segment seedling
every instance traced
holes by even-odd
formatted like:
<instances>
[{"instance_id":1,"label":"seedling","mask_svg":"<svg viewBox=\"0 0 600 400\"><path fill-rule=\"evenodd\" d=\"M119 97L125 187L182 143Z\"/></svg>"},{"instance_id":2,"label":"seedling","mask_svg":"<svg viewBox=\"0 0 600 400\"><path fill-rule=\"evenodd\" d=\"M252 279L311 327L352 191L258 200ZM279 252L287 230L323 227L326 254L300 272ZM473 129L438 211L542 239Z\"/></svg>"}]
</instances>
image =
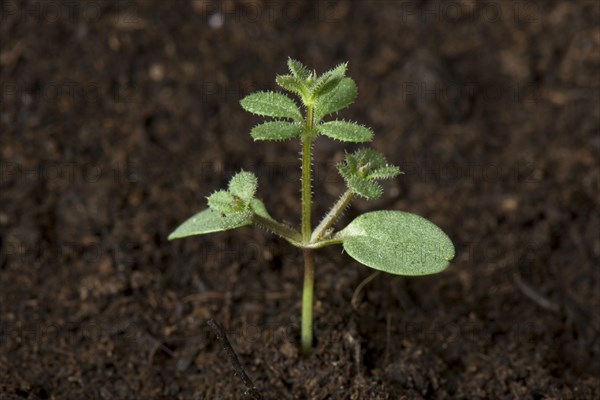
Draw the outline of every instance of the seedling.
<instances>
[{"instance_id":1,"label":"seedling","mask_svg":"<svg viewBox=\"0 0 600 400\"><path fill-rule=\"evenodd\" d=\"M301 146L301 223L300 230L278 221L269 214L264 204L256 195L258 185L256 176L252 172L241 171L231 178L227 190L216 191L207 198L209 208L191 217L169 235L169 240L233 229L250 225L256 225L275 233L303 251L304 261L304 281L302 301L301 344L304 355L310 353L313 342L312 314L315 267L314 250L322 247L341 244L346 252L357 261L371 268L392 274L416 276L436 273L445 269L454 256L454 245L440 228L422 217L404 211L373 211L359 216L338 232L333 228L335 223L356 196L371 200L380 197L383 191L378 180L396 178L401 172L398 167L388 164L383 155L369 148L362 148L347 155L336 167L348 187L313 231L312 227L311 210L312 183L311 172L313 143L317 137L324 136L345 142L363 143L373 140L373 131L369 128L350 121L324 119L349 106L357 97L357 87L353 80L346 76L347 64L342 64L319 76L297 61L288 59L289 74L277 76L276 81L279 86L299 98L304 114L294 99L280 92L255 92L241 100L241 106L249 112L274 119L255 126L250 133L255 141L277 141L299 139Z\"/></svg>"}]
</instances>

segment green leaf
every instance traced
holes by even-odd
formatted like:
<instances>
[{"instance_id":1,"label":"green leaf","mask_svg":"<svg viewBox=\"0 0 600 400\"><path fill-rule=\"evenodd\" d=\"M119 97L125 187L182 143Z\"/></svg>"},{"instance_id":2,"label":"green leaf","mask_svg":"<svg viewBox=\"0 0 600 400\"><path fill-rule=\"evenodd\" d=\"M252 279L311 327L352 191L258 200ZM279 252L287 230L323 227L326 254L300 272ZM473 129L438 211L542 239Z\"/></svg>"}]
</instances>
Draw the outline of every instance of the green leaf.
<instances>
[{"instance_id":1,"label":"green leaf","mask_svg":"<svg viewBox=\"0 0 600 400\"><path fill-rule=\"evenodd\" d=\"M341 175L345 178L352 175L358 176L362 178L373 179L379 179L378 174L386 175L394 171L388 171L388 167L393 168L397 168L387 164L385 157L380 153L369 148L362 148L350 154L347 154L343 162L339 163L337 167Z\"/></svg>"},{"instance_id":2,"label":"green leaf","mask_svg":"<svg viewBox=\"0 0 600 400\"><path fill-rule=\"evenodd\" d=\"M245 226L250 225L252 222L251 218L237 218L237 214L233 219L227 219L219 212L211 209L207 209L196 214L187 220L171 233L168 238L170 240L178 239L196 235L218 232Z\"/></svg>"},{"instance_id":3,"label":"green leaf","mask_svg":"<svg viewBox=\"0 0 600 400\"><path fill-rule=\"evenodd\" d=\"M402 173L397 166L389 165L384 166L376 169L368 174L368 179L389 179L393 178Z\"/></svg>"},{"instance_id":4,"label":"green leaf","mask_svg":"<svg viewBox=\"0 0 600 400\"><path fill-rule=\"evenodd\" d=\"M368 179L353 175L349 175L345 180L348 187L356 194L365 198L369 200L374 200L380 197L383 193L383 189L378 183L373 180Z\"/></svg>"},{"instance_id":5,"label":"green leaf","mask_svg":"<svg viewBox=\"0 0 600 400\"><path fill-rule=\"evenodd\" d=\"M455 251L452 242L444 232L434 224L423 218L414 214L398 211L376 211L361 215L335 236L340 239L345 250L351 257L363 264L372 268L397 275L424 275L437 273L445 269L454 257Z\"/></svg>"},{"instance_id":6,"label":"green leaf","mask_svg":"<svg viewBox=\"0 0 600 400\"><path fill-rule=\"evenodd\" d=\"M315 105L315 116L318 122L325 116L338 111L348 106L353 103L357 96L357 86L351 78L343 78L332 90L317 99Z\"/></svg>"},{"instance_id":7,"label":"green leaf","mask_svg":"<svg viewBox=\"0 0 600 400\"><path fill-rule=\"evenodd\" d=\"M265 205L264 204L261 200L255 198L251 200L251 209L254 213L268 219L274 220L268 212Z\"/></svg>"},{"instance_id":8,"label":"green leaf","mask_svg":"<svg viewBox=\"0 0 600 400\"><path fill-rule=\"evenodd\" d=\"M336 120L334 121L327 122L318 126L319 133L337 140L349 142L354 142L358 143L371 141L373 137L373 133L372 130L366 127L352 122Z\"/></svg>"},{"instance_id":9,"label":"green leaf","mask_svg":"<svg viewBox=\"0 0 600 400\"><path fill-rule=\"evenodd\" d=\"M358 168L365 167L365 175L388 165L384 155L370 148L360 148L353 153L347 156L348 159L355 159L354 163Z\"/></svg>"},{"instance_id":10,"label":"green leaf","mask_svg":"<svg viewBox=\"0 0 600 400\"><path fill-rule=\"evenodd\" d=\"M223 215L221 215L221 223L224 229L234 229L243 226L249 225L252 221L252 211L248 209L243 209L243 210Z\"/></svg>"},{"instance_id":11,"label":"green leaf","mask_svg":"<svg viewBox=\"0 0 600 400\"><path fill-rule=\"evenodd\" d=\"M256 92L245 97L240 103L245 110L258 115L279 118L284 118L291 119L298 122L302 122L302 115L298 107L294 101L282 93L272 92Z\"/></svg>"},{"instance_id":12,"label":"green leaf","mask_svg":"<svg viewBox=\"0 0 600 400\"><path fill-rule=\"evenodd\" d=\"M347 68L347 63L343 63L330 70L326 72L316 79L312 87L310 98L316 99L330 91L337 86L340 81L344 78Z\"/></svg>"},{"instance_id":13,"label":"green leaf","mask_svg":"<svg viewBox=\"0 0 600 400\"><path fill-rule=\"evenodd\" d=\"M281 87L288 91L296 94L300 96L303 101L306 98L307 90L305 83L298 78L291 75L280 75L276 77L276 83Z\"/></svg>"},{"instance_id":14,"label":"green leaf","mask_svg":"<svg viewBox=\"0 0 600 400\"><path fill-rule=\"evenodd\" d=\"M281 121L273 121L260 124L253 128L250 133L254 140L268 140L279 141L292 139L300 136L300 135L304 130L304 125L297 123L292 123Z\"/></svg>"},{"instance_id":15,"label":"green leaf","mask_svg":"<svg viewBox=\"0 0 600 400\"><path fill-rule=\"evenodd\" d=\"M362 148L350 154L347 154L343 162L337 164L337 169L349 188L355 193L368 199L375 199L381 196L383 192L382 188L376 181L379 179L392 178L400 173L399 168L388 164L384 156L380 153L374 150L367 148Z\"/></svg>"},{"instance_id":16,"label":"green leaf","mask_svg":"<svg viewBox=\"0 0 600 400\"><path fill-rule=\"evenodd\" d=\"M291 74L295 77L303 81L307 80L311 74L308 68L298 61L288 57L288 63L287 61L288 68Z\"/></svg>"},{"instance_id":17,"label":"green leaf","mask_svg":"<svg viewBox=\"0 0 600 400\"><path fill-rule=\"evenodd\" d=\"M264 204L261 200L255 198L250 201L251 209L239 212L235 212L226 216L219 212L211 209L207 209L196 214L187 220L171 233L168 238L170 240L178 239L196 235L206 234L228 230L250 225L252 224L252 212L272 220L272 218L268 213Z\"/></svg>"},{"instance_id":18,"label":"green leaf","mask_svg":"<svg viewBox=\"0 0 600 400\"><path fill-rule=\"evenodd\" d=\"M242 199L246 203L244 204L249 204L256 192L258 184L257 177L253 173L245 171L241 171L232 177L229 184L228 188L230 193Z\"/></svg>"},{"instance_id":19,"label":"green leaf","mask_svg":"<svg viewBox=\"0 0 600 400\"><path fill-rule=\"evenodd\" d=\"M236 204L236 200L233 194L223 190L221 190L213 193L207 198L209 207L214 210L221 213L232 213L240 210L244 208L242 204Z\"/></svg>"}]
</instances>

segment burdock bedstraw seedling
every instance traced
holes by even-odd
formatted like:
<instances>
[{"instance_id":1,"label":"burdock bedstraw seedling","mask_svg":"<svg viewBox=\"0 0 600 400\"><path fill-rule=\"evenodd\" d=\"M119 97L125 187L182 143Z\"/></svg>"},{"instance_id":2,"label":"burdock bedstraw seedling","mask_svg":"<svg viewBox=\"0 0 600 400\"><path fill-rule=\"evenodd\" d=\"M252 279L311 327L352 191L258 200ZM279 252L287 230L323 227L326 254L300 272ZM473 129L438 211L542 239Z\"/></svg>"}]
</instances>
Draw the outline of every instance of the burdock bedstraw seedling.
<instances>
[{"instance_id":1,"label":"burdock bedstraw seedling","mask_svg":"<svg viewBox=\"0 0 600 400\"><path fill-rule=\"evenodd\" d=\"M373 130L356 123L337 119L325 121L324 119L353 103L357 95L357 89L353 80L346 76L347 63L342 64L319 76L297 61L288 59L289 74L277 76L276 81L279 86L298 97L303 107L304 114L293 99L280 92L259 92L251 94L241 100L241 106L250 113L275 119L255 126L250 133L255 141L270 140L275 141L299 139L301 144L301 223L300 230L274 219L267 211L263 202L256 197L257 179L253 173L242 171L231 178L227 190L216 191L207 198L209 208L191 217L169 235L169 240L232 229L254 224L275 233L303 251L304 261L304 281L302 301L301 344L304 355L311 351L313 339L312 318L314 279L315 273L314 249L332 245L341 244L346 252L357 261L374 269L397 275L425 275L439 272L446 268L454 255L453 244L440 228L422 217L404 211L373 211L359 216L343 229L335 231L333 225L356 196L371 200L380 197L383 191L377 180L393 178L402 173L398 167L388 164L383 155L369 148L362 148L346 156L336 167L348 187L313 231L311 220L311 205L312 187L311 173L313 141L320 135L342 141L358 143L372 141Z\"/></svg>"}]
</instances>

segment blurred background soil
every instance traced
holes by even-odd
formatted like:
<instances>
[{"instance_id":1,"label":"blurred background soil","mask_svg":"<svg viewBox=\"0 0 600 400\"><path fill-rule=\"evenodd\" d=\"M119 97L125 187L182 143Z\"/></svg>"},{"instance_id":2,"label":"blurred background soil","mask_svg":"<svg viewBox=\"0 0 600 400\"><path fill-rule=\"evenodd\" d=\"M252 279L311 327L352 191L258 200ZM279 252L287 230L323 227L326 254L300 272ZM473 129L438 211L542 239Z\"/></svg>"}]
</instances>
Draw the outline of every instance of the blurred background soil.
<instances>
[{"instance_id":1,"label":"blurred background soil","mask_svg":"<svg viewBox=\"0 0 600 400\"><path fill-rule=\"evenodd\" d=\"M600 2L594 1L270 1L78 1L2 0L0 34L0 399L240 399L249 397L206 322L211 317L223 325L248 374L267 399L592 399L600 398L600 203ZM183 220L206 206L205 196L224 185L241 167L259 174L259 193L275 217L297 224L299 220L299 143L254 143L247 133L260 119L243 112L238 99L255 90L275 89L274 74L285 73L288 55L321 72L345 60L359 88L358 101L339 115L373 127L376 133L373 145L406 173L387 185L385 197L375 202L355 202L343 223L365 211L383 208L413 211L437 223L453 238L458 255L449 269L438 275L414 278L380 275L358 292L356 311L350 305L355 288L372 272L333 247L318 252L315 308L316 348L311 358L299 358L298 345L302 270L300 252L270 234L249 228L169 243L165 237ZM315 216L325 211L344 188L333 167L349 147L322 137L316 143Z\"/></svg>"}]
</instances>

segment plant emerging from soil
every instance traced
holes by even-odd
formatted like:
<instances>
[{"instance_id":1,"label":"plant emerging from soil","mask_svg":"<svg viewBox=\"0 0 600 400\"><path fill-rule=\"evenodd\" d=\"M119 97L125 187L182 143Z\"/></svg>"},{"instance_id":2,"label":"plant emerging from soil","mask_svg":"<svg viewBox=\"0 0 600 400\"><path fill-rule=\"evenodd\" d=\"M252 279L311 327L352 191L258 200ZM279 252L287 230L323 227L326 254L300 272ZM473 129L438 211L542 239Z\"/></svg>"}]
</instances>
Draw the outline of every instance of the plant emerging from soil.
<instances>
[{"instance_id":1,"label":"plant emerging from soil","mask_svg":"<svg viewBox=\"0 0 600 400\"><path fill-rule=\"evenodd\" d=\"M380 197L383 191L378 180L396 178L401 172L398 167L388 164L383 155L369 148L362 148L347 155L336 167L348 187L313 231L311 218L312 200L312 144L319 135L345 142L363 143L373 140L372 129L353 122L335 119L326 121L325 118L349 106L357 97L357 87L353 80L346 76L347 64L342 64L319 76L297 61L288 59L289 74L277 76L277 84L300 99L304 113L293 99L280 92L255 92L241 100L241 105L245 110L261 116L275 118L253 128L250 133L255 141L277 141L299 139L301 146L301 221L300 230L276 220L268 213L264 204L256 195L258 184L256 176L252 172L241 171L232 177L226 190L216 191L207 198L209 208L194 215L170 234L169 240L233 229L250 225L260 226L278 235L303 251L304 261L304 281L302 301L301 344L304 355L310 353L313 341L312 317L315 268L314 250L322 247L341 244L346 252L357 261L374 269L397 275L425 275L439 272L446 268L454 255L454 245L440 228L422 217L404 211L373 211L359 216L342 229L335 231L334 224L355 197L371 200Z\"/></svg>"}]
</instances>

